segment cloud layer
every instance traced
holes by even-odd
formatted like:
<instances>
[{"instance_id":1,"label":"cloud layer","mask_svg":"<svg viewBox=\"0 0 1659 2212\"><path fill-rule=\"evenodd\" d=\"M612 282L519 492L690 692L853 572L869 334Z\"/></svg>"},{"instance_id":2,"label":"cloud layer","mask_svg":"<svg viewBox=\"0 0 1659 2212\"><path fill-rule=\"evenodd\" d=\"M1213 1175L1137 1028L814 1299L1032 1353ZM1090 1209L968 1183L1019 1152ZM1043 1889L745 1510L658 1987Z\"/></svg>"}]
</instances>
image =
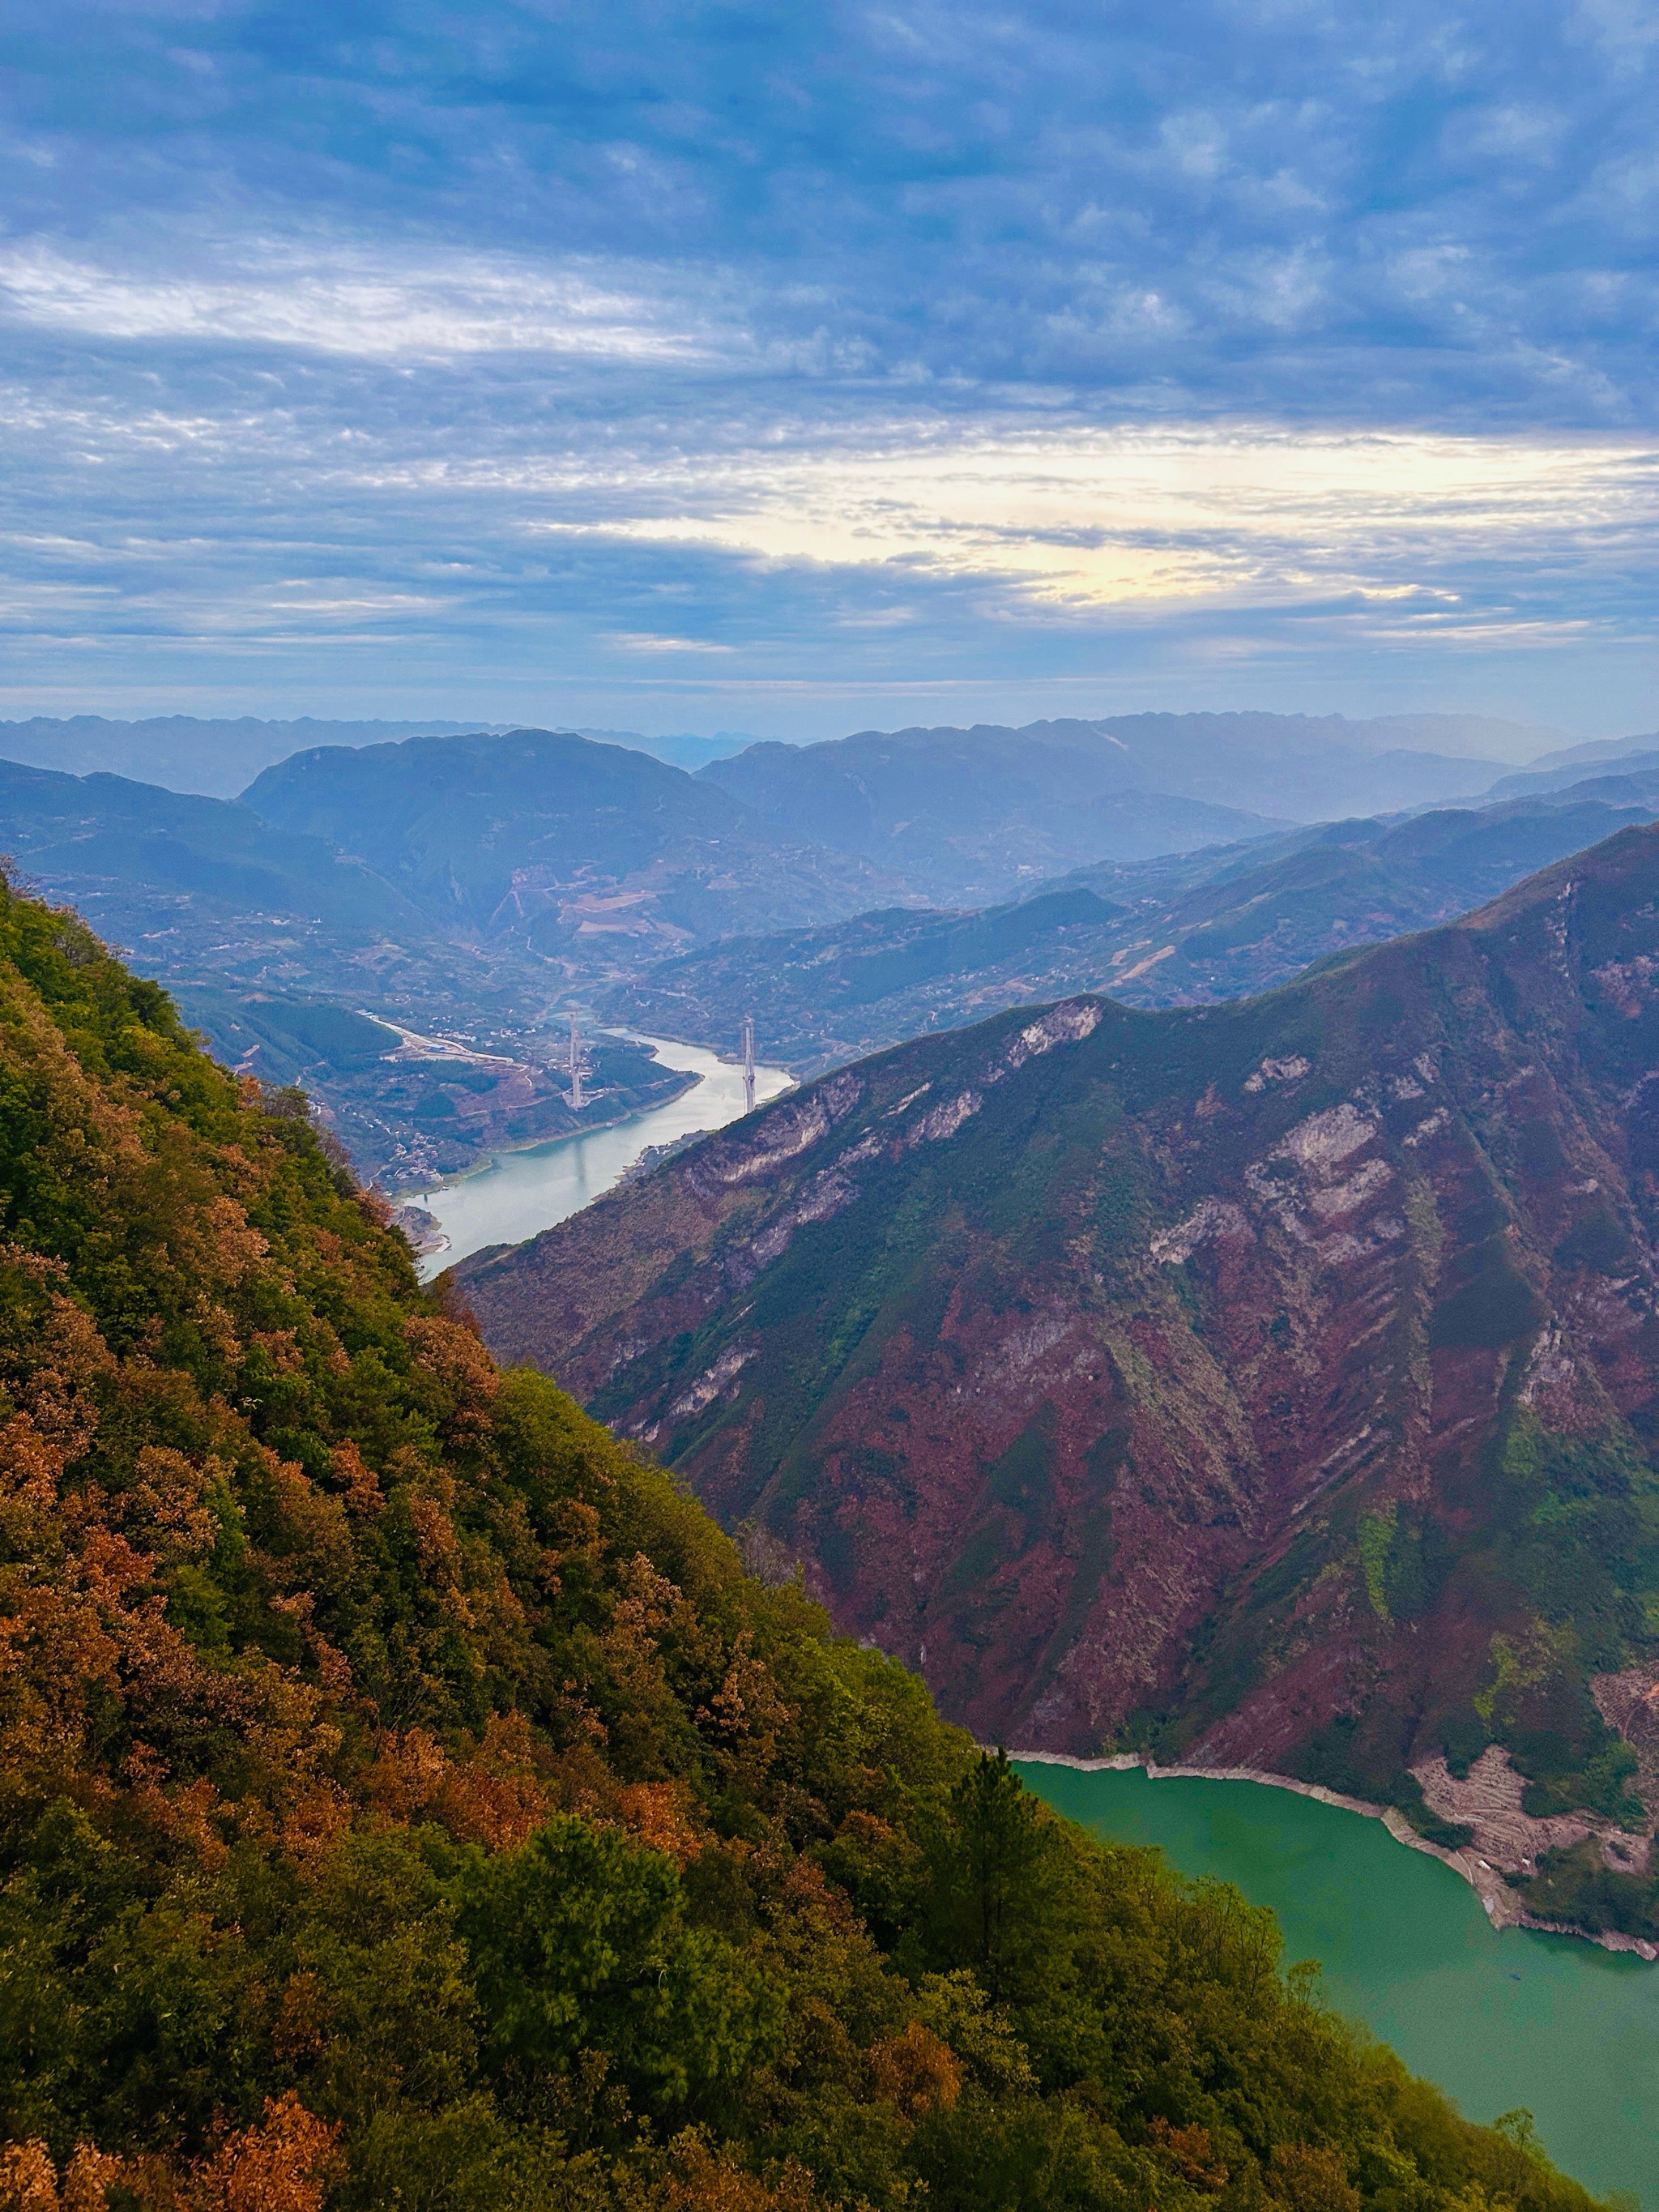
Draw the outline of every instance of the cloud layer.
<instances>
[{"instance_id":1,"label":"cloud layer","mask_svg":"<svg viewBox=\"0 0 1659 2212\"><path fill-rule=\"evenodd\" d=\"M1392 0L1364 12L1297 1L1107 7L510 4L272 9L246 0L64 6L10 36L0 173L0 437L6 457L0 599L8 708L125 702L728 721L825 732L936 696L951 713L1134 703L1527 706L1573 726L1634 727L1649 710L1656 520L1659 38L1636 0L1459 9Z\"/></svg>"}]
</instances>

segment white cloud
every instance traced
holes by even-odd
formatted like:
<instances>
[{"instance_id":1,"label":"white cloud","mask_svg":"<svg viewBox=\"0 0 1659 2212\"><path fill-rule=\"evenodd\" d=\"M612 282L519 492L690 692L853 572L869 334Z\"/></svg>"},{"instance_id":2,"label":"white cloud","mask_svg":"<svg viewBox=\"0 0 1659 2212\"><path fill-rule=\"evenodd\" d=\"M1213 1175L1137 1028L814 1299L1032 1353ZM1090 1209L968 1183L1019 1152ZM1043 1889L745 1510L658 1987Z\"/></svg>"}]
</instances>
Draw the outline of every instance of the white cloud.
<instances>
[{"instance_id":1,"label":"white cloud","mask_svg":"<svg viewBox=\"0 0 1659 2212\"><path fill-rule=\"evenodd\" d=\"M1651 544L1659 524L1659 453L1631 442L1457 438L1412 433L1314 434L1272 428L1166 428L967 435L915 426L871 447L655 459L649 468L589 458L445 467L442 480L455 487L509 489L544 510L538 526L550 532L716 549L779 563L907 568L939 575L1001 580L1042 601L1080 606L1176 600L1261 601L1346 592L1407 597L1447 558L1524 559L1547 547L1613 538Z\"/></svg>"},{"instance_id":2,"label":"white cloud","mask_svg":"<svg viewBox=\"0 0 1659 2212\"><path fill-rule=\"evenodd\" d=\"M475 252L415 258L396 252L270 244L248 252L242 265L179 272L123 270L38 242L0 248L0 296L12 321L119 341L177 340L253 344L381 361L514 352L667 362L696 359L715 349L714 336L647 294L619 290L576 264L561 268Z\"/></svg>"}]
</instances>

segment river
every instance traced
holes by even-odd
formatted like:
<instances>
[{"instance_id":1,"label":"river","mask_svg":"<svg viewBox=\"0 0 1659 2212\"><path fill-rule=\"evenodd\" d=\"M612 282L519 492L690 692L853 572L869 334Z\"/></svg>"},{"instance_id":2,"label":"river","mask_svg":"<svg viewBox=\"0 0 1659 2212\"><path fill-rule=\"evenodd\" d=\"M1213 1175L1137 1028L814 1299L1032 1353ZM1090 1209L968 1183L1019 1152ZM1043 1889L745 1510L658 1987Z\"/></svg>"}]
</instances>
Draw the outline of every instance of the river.
<instances>
[{"instance_id":1,"label":"river","mask_svg":"<svg viewBox=\"0 0 1659 2212\"><path fill-rule=\"evenodd\" d=\"M673 1100L605 1128L494 1156L486 1165L449 1182L404 1197L434 1216L449 1243L422 1261L422 1273L428 1278L489 1244L522 1242L579 1211L616 1184L647 1146L665 1145L692 1133L721 1127L744 1114L742 1070L705 1049L666 1040L642 1038L663 1066L697 1075L698 1082ZM790 1087L793 1079L784 1069L757 1066L757 1101L763 1103Z\"/></svg>"},{"instance_id":2,"label":"river","mask_svg":"<svg viewBox=\"0 0 1659 2212\"><path fill-rule=\"evenodd\" d=\"M1395 1843L1379 1821L1259 1784L1177 1778L1151 1780L1141 1771L1084 1771L1032 1762L1020 1767L1024 1781L1051 1806L1106 1838L1159 1846L1179 1872L1227 1879L1252 1902L1273 1907L1285 1931L1287 1961L1317 1958L1332 2006L1369 2027L1416 2071L1447 2090L1469 2118L1486 2122L1519 2106L1531 2109L1550 2156L1596 2192L1625 2191L1659 2212L1659 1967L1575 1940L1524 1930L1493 1931L1473 1890L1446 1864Z\"/></svg>"}]
</instances>

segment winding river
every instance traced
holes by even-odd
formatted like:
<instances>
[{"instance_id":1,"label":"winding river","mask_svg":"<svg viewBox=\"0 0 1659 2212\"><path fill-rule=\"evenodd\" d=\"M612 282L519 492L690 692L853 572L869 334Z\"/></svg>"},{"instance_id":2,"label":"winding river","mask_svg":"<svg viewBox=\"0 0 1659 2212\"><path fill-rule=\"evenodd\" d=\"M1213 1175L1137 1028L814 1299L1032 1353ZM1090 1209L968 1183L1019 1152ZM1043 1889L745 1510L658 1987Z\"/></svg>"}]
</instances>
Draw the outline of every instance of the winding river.
<instances>
[{"instance_id":1,"label":"winding river","mask_svg":"<svg viewBox=\"0 0 1659 2212\"><path fill-rule=\"evenodd\" d=\"M720 1127L742 1115L744 1107L741 1068L703 1048L665 1040L642 1038L665 1067L696 1073L698 1082L666 1104L651 1108L611 1127L495 1155L485 1166L424 1191L405 1194L405 1199L434 1216L448 1242L422 1259L420 1272L428 1278L489 1244L521 1242L574 1213L615 1185L647 1147L668 1144L693 1133ZM782 1069L757 1067L757 1103L764 1103L790 1087L793 1079Z\"/></svg>"},{"instance_id":2,"label":"winding river","mask_svg":"<svg viewBox=\"0 0 1659 2212\"><path fill-rule=\"evenodd\" d=\"M1545 2146L1559 2165L1597 2192L1621 2191L1659 2212L1659 1966L1569 1938L1523 1930L1493 1931L1473 1890L1448 1865L1395 1843L1380 1822L1287 1791L1249 1782L1148 1778L1141 1771L1091 1771L1027 1762L1022 1776L1051 1806L1106 1838L1158 1846L1182 1874L1229 1880L1253 1903L1272 1906L1284 1928L1286 1960L1319 1960L1328 2002L1392 2045L1412 2069L1444 2088L1470 2118L1485 2122L1520 2106L1533 2111Z\"/></svg>"}]
</instances>

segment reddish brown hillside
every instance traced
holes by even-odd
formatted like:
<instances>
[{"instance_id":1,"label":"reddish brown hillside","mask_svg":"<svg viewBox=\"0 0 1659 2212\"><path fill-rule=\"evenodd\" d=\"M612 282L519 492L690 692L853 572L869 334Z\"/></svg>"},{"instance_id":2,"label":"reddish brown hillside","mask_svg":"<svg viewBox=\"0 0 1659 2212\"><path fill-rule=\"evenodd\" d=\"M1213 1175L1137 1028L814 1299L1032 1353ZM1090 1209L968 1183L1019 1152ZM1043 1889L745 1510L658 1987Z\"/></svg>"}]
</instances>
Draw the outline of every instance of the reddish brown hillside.
<instances>
[{"instance_id":1,"label":"reddish brown hillside","mask_svg":"<svg viewBox=\"0 0 1659 2212\"><path fill-rule=\"evenodd\" d=\"M1479 1759L1538 1816L1586 1811L1605 1827L1648 1825L1628 1787L1637 1760L1606 1717L1642 1735L1659 1621L1659 1489L1647 1455L1659 1409L1652 1233L1659 1212L1659 833L1638 829L1540 875L1468 921L1379 948L1239 1006L1143 1015L1088 997L904 1048L829 1077L522 1249L465 1270L465 1288L496 1351L554 1370L619 1430L653 1444L766 1561L800 1561L843 1623L921 1666L945 1709L985 1737L1082 1753L1126 1741L1204 1763L1288 1770L1413 1806L1456 1810L1455 1778Z\"/></svg>"}]
</instances>

